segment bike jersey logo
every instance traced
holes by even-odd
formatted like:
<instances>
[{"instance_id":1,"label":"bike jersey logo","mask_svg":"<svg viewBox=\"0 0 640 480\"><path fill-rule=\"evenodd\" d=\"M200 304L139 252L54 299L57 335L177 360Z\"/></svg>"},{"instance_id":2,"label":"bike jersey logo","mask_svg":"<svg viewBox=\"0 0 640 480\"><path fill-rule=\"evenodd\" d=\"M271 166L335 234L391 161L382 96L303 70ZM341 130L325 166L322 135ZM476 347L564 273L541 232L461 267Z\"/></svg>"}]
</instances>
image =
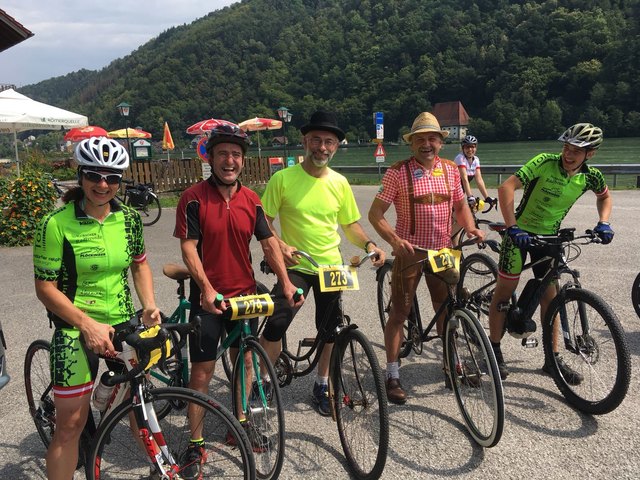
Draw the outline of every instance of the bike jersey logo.
<instances>
[{"instance_id":1,"label":"bike jersey logo","mask_svg":"<svg viewBox=\"0 0 640 480\"><path fill-rule=\"evenodd\" d=\"M420 169L415 169L413 173L415 179L420 179L424 176L424 172Z\"/></svg>"},{"instance_id":2,"label":"bike jersey logo","mask_svg":"<svg viewBox=\"0 0 640 480\"><path fill-rule=\"evenodd\" d=\"M106 251L104 247L92 247L83 252L80 253L80 258L105 257L106 255Z\"/></svg>"}]
</instances>

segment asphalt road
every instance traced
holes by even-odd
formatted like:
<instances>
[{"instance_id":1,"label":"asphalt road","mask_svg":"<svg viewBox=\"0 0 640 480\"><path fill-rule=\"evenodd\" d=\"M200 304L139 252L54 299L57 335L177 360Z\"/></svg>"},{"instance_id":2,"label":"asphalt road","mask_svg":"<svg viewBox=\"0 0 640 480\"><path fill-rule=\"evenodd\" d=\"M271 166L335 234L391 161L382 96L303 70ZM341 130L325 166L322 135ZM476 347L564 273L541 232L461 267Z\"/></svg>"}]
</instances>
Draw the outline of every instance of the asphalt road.
<instances>
[{"instance_id":1,"label":"asphalt road","mask_svg":"<svg viewBox=\"0 0 640 480\"><path fill-rule=\"evenodd\" d=\"M613 307L626 331L632 355L633 374L630 392L621 406L610 414L598 417L581 414L566 404L551 379L539 371L543 361L542 347L523 350L518 341L507 338L503 342L506 359L512 372L505 384L506 422L502 441L493 449L484 449L476 445L467 433L452 393L444 388L441 367L441 349L428 344L420 357L412 355L401 364L401 377L410 397L405 406L390 405L390 450L383 478L442 478L499 479L638 478L639 454L640 395L637 375L640 352L640 322L630 303L630 289L638 270L638 219L640 215L640 194L636 191L615 191L612 222L617 235L610 246L592 245L584 247L581 257L572 264L581 270L583 285L599 293ZM51 337L44 309L34 295L30 247L0 249L0 308L4 330L8 343L8 362L12 380L0 393L0 479L44 479L44 449L27 411L22 374L24 354L31 340ZM348 478L336 426L330 419L320 417L309 404L313 378L309 376L294 380L284 391L287 432L286 455L282 478L292 479ZM168 209L157 224L146 229L147 250L154 273L158 305L168 313L176 306L175 284L161 274L163 263L180 261L178 241L172 237L174 210ZM380 360L384 366L383 340L376 309L374 270L366 268L360 270L361 290L345 295L345 309L373 342ZM595 197L589 192L570 212L564 224L582 230L593 227L596 221ZM364 218L363 223L374 239L379 240L366 220L366 213L377 187L357 186L354 190ZM301 337L303 328L313 326L312 305L306 305L294 322L290 343ZM210 393L222 400L228 397L228 383L214 379ZM361 252L345 243L344 258ZM254 263L256 268L262 257L255 241ZM274 280L258 274L259 279L269 284ZM84 479L84 473L77 471L75 479ZM499 220L493 211L488 217Z\"/></svg>"}]
</instances>

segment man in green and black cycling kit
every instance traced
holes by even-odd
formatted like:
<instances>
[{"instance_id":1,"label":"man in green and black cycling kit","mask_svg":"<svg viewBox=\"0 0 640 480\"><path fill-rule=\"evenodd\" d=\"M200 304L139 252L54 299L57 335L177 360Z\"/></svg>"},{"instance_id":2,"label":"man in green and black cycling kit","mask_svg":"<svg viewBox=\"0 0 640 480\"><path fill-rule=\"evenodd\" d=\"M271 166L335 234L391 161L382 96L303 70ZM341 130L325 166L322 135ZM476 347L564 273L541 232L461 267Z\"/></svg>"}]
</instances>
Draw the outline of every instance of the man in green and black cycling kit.
<instances>
[{"instance_id":1,"label":"man in green and black cycling kit","mask_svg":"<svg viewBox=\"0 0 640 480\"><path fill-rule=\"evenodd\" d=\"M602 130L588 123L579 123L567 129L558 139L563 145L562 152L558 154L540 154L529 161L498 188L501 213L508 228L501 247L499 265L499 275L490 308L490 338L502 379L506 378L509 373L504 361L500 343L504 330L506 312L504 308L517 286L531 240L530 234L557 234L562 221L576 201L589 189L595 193L599 220L594 230L604 244L611 243L614 233L608 222L612 206L612 200L603 176L599 170L586 164L596 153L603 140ZM567 382L576 385L583 381L583 376L571 368L559 357L558 364ZM551 284L541 299L541 319L545 316L547 308L557 293L555 286ZM519 335L523 337L535 331L535 323L530 319L525 322ZM539 279L545 273L548 263L544 263L533 268L534 275ZM514 193L519 188L524 188L522 200L514 212ZM545 257L545 249L537 249L530 252L532 261ZM554 347L560 337L557 324L554 330ZM542 367L545 372L551 371L546 365Z\"/></svg>"}]
</instances>

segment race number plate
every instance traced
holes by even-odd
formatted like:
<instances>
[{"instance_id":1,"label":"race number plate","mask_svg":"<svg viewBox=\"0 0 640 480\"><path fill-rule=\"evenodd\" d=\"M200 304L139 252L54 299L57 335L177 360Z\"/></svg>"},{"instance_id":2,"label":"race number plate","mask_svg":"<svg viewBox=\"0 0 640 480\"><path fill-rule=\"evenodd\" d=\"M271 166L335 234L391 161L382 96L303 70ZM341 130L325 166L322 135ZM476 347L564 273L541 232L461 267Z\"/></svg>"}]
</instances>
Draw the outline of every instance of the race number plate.
<instances>
[{"instance_id":1,"label":"race number plate","mask_svg":"<svg viewBox=\"0 0 640 480\"><path fill-rule=\"evenodd\" d=\"M270 294L262 294L260 295L250 295L230 298L228 299L229 305L232 311L231 316L231 320L249 319L261 316L272 316L274 309L274 304Z\"/></svg>"},{"instance_id":2,"label":"race number plate","mask_svg":"<svg viewBox=\"0 0 640 480\"><path fill-rule=\"evenodd\" d=\"M461 253L461 251L445 248L438 251L433 250L429 250L428 257L433 273L436 273L453 268L459 269Z\"/></svg>"},{"instance_id":3,"label":"race number plate","mask_svg":"<svg viewBox=\"0 0 640 480\"><path fill-rule=\"evenodd\" d=\"M356 268L351 266L343 265L333 265L331 266L322 266L318 269L320 284L320 290L323 292L327 292L347 290L359 290L359 287Z\"/></svg>"}]
</instances>

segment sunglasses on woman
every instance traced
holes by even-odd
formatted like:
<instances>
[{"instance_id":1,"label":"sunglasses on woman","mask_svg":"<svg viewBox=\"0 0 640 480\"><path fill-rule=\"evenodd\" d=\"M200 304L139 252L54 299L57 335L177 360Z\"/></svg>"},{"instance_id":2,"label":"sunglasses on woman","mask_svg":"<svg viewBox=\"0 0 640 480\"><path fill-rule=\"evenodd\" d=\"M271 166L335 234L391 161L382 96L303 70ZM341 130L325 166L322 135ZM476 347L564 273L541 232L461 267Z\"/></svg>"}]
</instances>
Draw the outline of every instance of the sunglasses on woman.
<instances>
[{"instance_id":1,"label":"sunglasses on woman","mask_svg":"<svg viewBox=\"0 0 640 480\"><path fill-rule=\"evenodd\" d=\"M115 174L117 173L109 174L102 174L98 172L90 170L83 170L83 175L88 181L95 183L99 183L102 179L109 185L113 185L120 184L122 179L122 174Z\"/></svg>"}]
</instances>

